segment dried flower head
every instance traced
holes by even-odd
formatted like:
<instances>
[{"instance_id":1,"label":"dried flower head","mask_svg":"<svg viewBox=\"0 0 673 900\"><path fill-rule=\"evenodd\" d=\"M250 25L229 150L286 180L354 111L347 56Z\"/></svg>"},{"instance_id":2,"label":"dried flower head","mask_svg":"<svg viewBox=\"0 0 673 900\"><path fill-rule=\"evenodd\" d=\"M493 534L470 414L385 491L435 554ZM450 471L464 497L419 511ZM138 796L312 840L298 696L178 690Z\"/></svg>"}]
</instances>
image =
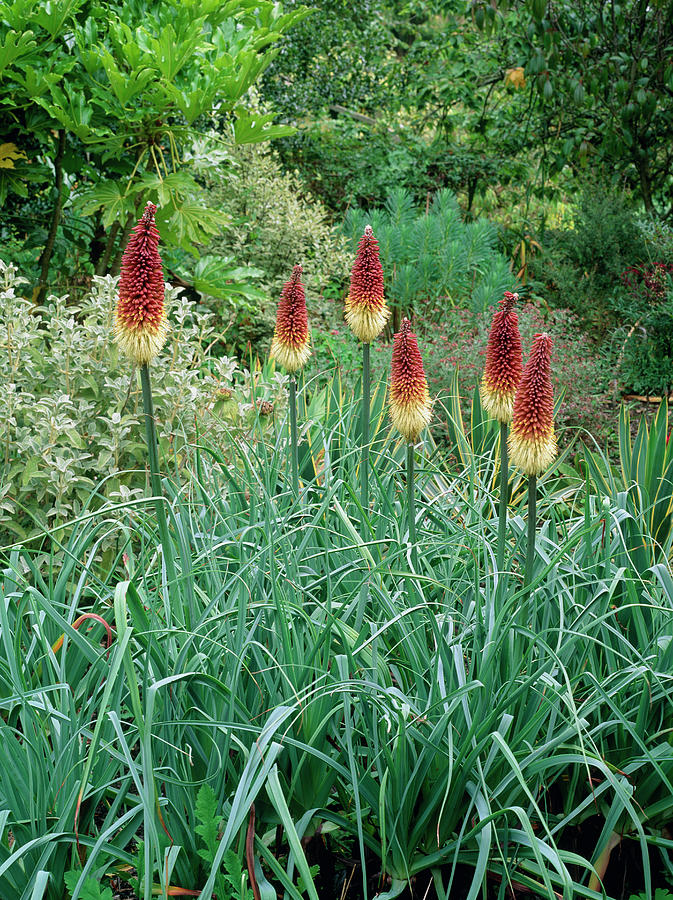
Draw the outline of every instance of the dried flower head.
<instances>
[{"instance_id":1,"label":"dried flower head","mask_svg":"<svg viewBox=\"0 0 673 900\"><path fill-rule=\"evenodd\" d=\"M374 236L371 226L367 225L358 246L356 258L352 269L349 294L346 301L346 321L355 335L365 343L369 343L381 333L390 314L384 298L383 270L380 262L378 244Z\"/></svg>"},{"instance_id":2,"label":"dried flower head","mask_svg":"<svg viewBox=\"0 0 673 900\"><path fill-rule=\"evenodd\" d=\"M401 331L394 336L391 371L390 390L390 412L393 425L404 437L409 442L416 443L423 429L429 424L431 417L431 404L421 356L416 336L411 330L411 323L405 318L402 323Z\"/></svg>"},{"instance_id":3,"label":"dried flower head","mask_svg":"<svg viewBox=\"0 0 673 900\"><path fill-rule=\"evenodd\" d=\"M518 326L518 317L514 307L519 295L506 291L493 317L487 346L485 371L480 386L482 404L488 413L502 423L506 424L511 421L515 394L521 377L523 368L521 339Z\"/></svg>"},{"instance_id":4,"label":"dried flower head","mask_svg":"<svg viewBox=\"0 0 673 900\"><path fill-rule=\"evenodd\" d=\"M164 281L161 257L158 250L159 234L155 224L156 205L147 202L143 215L133 231L122 259L118 301L114 321L114 337L118 346L138 365L146 365L162 350L169 330L164 303Z\"/></svg>"},{"instance_id":5,"label":"dried flower head","mask_svg":"<svg viewBox=\"0 0 673 900\"><path fill-rule=\"evenodd\" d=\"M304 289L301 279L303 268L299 265L295 265L289 281L285 283L282 290L277 312L277 318L271 346L270 354L286 371L293 373L302 368L310 357L311 352L310 348L308 322Z\"/></svg>"},{"instance_id":6,"label":"dried flower head","mask_svg":"<svg viewBox=\"0 0 673 900\"><path fill-rule=\"evenodd\" d=\"M552 340L547 333L535 335L530 355L523 372L515 397L511 430L508 441L512 462L530 476L542 474L553 461L558 452L553 419L553 390L550 376Z\"/></svg>"}]
</instances>

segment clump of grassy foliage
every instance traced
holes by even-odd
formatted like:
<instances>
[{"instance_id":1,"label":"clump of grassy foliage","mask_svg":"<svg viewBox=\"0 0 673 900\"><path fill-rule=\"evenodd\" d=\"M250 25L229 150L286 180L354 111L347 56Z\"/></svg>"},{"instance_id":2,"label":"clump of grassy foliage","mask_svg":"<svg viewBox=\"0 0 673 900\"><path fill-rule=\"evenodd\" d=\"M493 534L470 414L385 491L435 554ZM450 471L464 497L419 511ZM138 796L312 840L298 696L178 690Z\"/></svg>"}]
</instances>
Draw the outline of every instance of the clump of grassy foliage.
<instances>
[{"instance_id":1,"label":"clump of grassy foliage","mask_svg":"<svg viewBox=\"0 0 673 900\"><path fill-rule=\"evenodd\" d=\"M175 581L162 565L153 504L138 499L74 521L50 536L63 564L42 568L20 547L7 555L0 583L0 896L63 898L65 875L73 899L114 873L132 882L143 900L190 890L226 898L236 877L244 896L253 874L263 892L281 889L295 900L333 896L326 872L311 869L312 836L329 851L349 846L361 895L393 898L412 882L421 893L476 898L488 884L502 897L508 885L542 895L599 897L595 873L609 871L609 850L619 842L634 842L641 854L646 895L651 898L656 862L672 845L665 828L673 816L673 584L668 566L672 537L654 544L648 520L619 489L605 502L589 481L561 479L555 468L538 483L538 530L530 594L521 583L526 550L525 493L513 487L503 568L495 566L498 446L462 429L462 465L447 469L429 441L416 466L416 563L410 551L401 475L405 447L388 434L383 385L372 394L370 511L358 504L361 405L337 377L300 395L299 497L292 488L286 453L288 429L284 420L264 440L196 445L181 480L164 477ZM600 822L595 843L577 852L577 829L594 816ZM102 565L101 546L114 543L114 560ZM76 620L91 612L108 622L112 639L97 619ZM354 627L363 596L367 599L360 628Z\"/></svg>"}]
</instances>

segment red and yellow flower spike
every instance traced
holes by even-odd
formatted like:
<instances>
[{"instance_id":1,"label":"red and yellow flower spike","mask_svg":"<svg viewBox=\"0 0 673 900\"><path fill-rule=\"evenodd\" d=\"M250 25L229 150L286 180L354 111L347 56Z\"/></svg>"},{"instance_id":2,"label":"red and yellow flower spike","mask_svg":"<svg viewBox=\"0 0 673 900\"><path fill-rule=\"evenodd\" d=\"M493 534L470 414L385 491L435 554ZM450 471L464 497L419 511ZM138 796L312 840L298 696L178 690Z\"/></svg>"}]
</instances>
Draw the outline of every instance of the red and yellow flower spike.
<instances>
[{"instance_id":1,"label":"red and yellow flower spike","mask_svg":"<svg viewBox=\"0 0 673 900\"><path fill-rule=\"evenodd\" d=\"M416 336L411 330L411 322L406 318L402 322L401 331L394 336L391 371L390 390L390 414L393 425L403 436L407 442L415 443L423 430L431 421L431 405L426 378Z\"/></svg>"},{"instance_id":2,"label":"red and yellow flower spike","mask_svg":"<svg viewBox=\"0 0 673 900\"><path fill-rule=\"evenodd\" d=\"M355 261L352 269L349 294L346 301L345 318L355 336L365 343L369 343L381 333L391 312L386 304L384 294L383 271L379 256L378 243L374 236L371 226L367 225L359 242Z\"/></svg>"},{"instance_id":3,"label":"red and yellow flower spike","mask_svg":"<svg viewBox=\"0 0 673 900\"><path fill-rule=\"evenodd\" d=\"M270 356L278 362L288 373L294 373L303 367L311 355L308 324L304 287L301 281L302 266L296 265L289 281L284 284L278 306L276 323L270 351Z\"/></svg>"},{"instance_id":4,"label":"red and yellow flower spike","mask_svg":"<svg viewBox=\"0 0 673 900\"><path fill-rule=\"evenodd\" d=\"M523 372L515 397L511 427L508 443L512 462L530 477L542 474L557 456L557 446L553 418L553 389L550 376L552 340L547 333L535 335L530 355Z\"/></svg>"},{"instance_id":5,"label":"red and yellow flower spike","mask_svg":"<svg viewBox=\"0 0 673 900\"><path fill-rule=\"evenodd\" d=\"M493 318L487 346L485 371L480 386L481 399L485 410L500 422L506 425L511 421L515 395L523 370L521 339L518 326L518 317L514 307L519 298L517 294L505 291Z\"/></svg>"},{"instance_id":6,"label":"red and yellow flower spike","mask_svg":"<svg viewBox=\"0 0 673 900\"><path fill-rule=\"evenodd\" d=\"M140 366L146 365L161 351L169 331L164 303L164 282L162 262L158 249L159 233L155 224L156 205L149 202L133 231L122 259L118 301L114 321L114 340L125 354Z\"/></svg>"}]
</instances>

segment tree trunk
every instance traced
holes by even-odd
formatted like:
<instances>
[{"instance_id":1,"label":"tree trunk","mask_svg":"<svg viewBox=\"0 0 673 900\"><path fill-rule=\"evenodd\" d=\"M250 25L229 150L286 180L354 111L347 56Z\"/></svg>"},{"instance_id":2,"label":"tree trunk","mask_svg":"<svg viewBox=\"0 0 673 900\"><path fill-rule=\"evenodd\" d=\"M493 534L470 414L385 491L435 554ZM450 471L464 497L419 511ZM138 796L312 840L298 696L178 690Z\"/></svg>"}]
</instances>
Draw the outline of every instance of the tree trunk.
<instances>
[{"instance_id":1,"label":"tree trunk","mask_svg":"<svg viewBox=\"0 0 673 900\"><path fill-rule=\"evenodd\" d=\"M109 230L103 251L97 262L95 270L96 275L101 276L105 275L111 254L114 246L115 240L120 228L119 223L115 222Z\"/></svg>"},{"instance_id":2,"label":"tree trunk","mask_svg":"<svg viewBox=\"0 0 673 900\"><path fill-rule=\"evenodd\" d=\"M467 199L468 201L466 213L466 218L471 221L472 219L472 206L479 178L476 174L468 179L468 195Z\"/></svg>"},{"instance_id":3,"label":"tree trunk","mask_svg":"<svg viewBox=\"0 0 673 900\"><path fill-rule=\"evenodd\" d=\"M63 202L62 194L63 176L62 164L65 147L65 130L61 128L58 132L58 141L56 153L54 160L56 196L48 237L38 263L40 267L40 275L37 288L33 298L37 304L41 304L46 295L50 262L52 257L58 226L60 221Z\"/></svg>"},{"instance_id":4,"label":"tree trunk","mask_svg":"<svg viewBox=\"0 0 673 900\"><path fill-rule=\"evenodd\" d=\"M634 161L639 177L642 197L646 211L650 215L656 214L652 198L652 191L651 178L649 168L649 161L645 150L643 150L642 156L637 156Z\"/></svg>"},{"instance_id":5,"label":"tree trunk","mask_svg":"<svg viewBox=\"0 0 673 900\"><path fill-rule=\"evenodd\" d=\"M142 197L139 194L135 202L135 211L130 214L125 224L124 229L121 235L118 251L109 267L109 273L114 276L119 276L122 258L124 253L133 228L137 221L139 209Z\"/></svg>"}]
</instances>

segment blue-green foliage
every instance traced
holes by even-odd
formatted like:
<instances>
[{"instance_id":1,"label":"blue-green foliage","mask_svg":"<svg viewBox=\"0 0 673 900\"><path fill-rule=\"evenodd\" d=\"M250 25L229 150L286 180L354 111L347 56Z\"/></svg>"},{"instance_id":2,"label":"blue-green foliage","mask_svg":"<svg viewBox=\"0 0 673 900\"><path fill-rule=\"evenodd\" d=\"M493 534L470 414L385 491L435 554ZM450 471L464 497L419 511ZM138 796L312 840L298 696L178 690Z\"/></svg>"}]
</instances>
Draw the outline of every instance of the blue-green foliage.
<instances>
[{"instance_id":1,"label":"blue-green foliage","mask_svg":"<svg viewBox=\"0 0 673 900\"><path fill-rule=\"evenodd\" d=\"M445 189L437 192L424 209L415 207L410 193L400 187L391 193L384 207L370 211L352 209L347 213L342 230L354 243L358 241L366 224L371 224L379 244L386 281L386 293L389 304L404 313L421 312L426 318L439 319L444 305L467 307L477 312L483 311L500 299L504 290L512 290L516 286L507 259L497 251L497 235L495 227L485 219L465 223L453 192Z\"/></svg>"}]
</instances>

